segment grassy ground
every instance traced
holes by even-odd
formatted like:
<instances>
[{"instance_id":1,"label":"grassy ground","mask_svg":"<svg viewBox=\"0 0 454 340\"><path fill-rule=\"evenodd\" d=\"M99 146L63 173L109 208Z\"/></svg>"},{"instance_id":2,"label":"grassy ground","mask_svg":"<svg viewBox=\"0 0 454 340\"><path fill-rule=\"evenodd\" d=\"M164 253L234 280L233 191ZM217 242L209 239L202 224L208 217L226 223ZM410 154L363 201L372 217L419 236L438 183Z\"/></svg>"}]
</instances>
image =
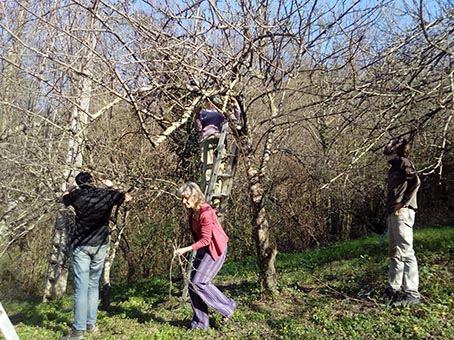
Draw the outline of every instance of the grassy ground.
<instances>
[{"instance_id":1,"label":"grassy ground","mask_svg":"<svg viewBox=\"0 0 454 340\"><path fill-rule=\"evenodd\" d=\"M241 262L227 262L214 282L239 303L232 322L224 326L220 324L221 317L213 312L211 316L212 329L205 331L187 332L192 313L189 303L180 306L178 299L181 293L179 283L169 283L169 275L132 284L118 284L113 287L111 309L99 311L98 324L100 333L86 336L86 339L256 339L454 339L454 227L441 227L415 230L415 247L419 264L422 304L403 308L393 308L385 307L379 297L385 287L388 263L386 255L387 241L380 249L378 236L356 241L343 243L297 254L279 254L277 264L279 275L279 294L272 298L261 299L256 284L255 264L253 259L247 259ZM66 333L72 320L72 296L59 301L44 304L36 300L2 301L21 339L56 339Z\"/></svg>"}]
</instances>

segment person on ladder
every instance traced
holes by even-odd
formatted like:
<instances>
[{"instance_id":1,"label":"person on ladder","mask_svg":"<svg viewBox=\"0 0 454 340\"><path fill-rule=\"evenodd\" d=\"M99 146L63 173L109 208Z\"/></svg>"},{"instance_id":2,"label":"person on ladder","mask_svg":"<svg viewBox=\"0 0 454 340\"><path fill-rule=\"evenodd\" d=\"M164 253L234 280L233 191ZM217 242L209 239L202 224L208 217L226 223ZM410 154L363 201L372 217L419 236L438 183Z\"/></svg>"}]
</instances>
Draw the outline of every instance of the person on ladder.
<instances>
[{"instance_id":1,"label":"person on ladder","mask_svg":"<svg viewBox=\"0 0 454 340\"><path fill-rule=\"evenodd\" d=\"M202 171L202 176L201 187L202 191L206 191L211 176L216 150L219 140L219 136L222 130L222 127L226 119L224 115L217 110L213 102L213 97L209 97L207 101L206 107L197 111L195 115L194 126L195 130L199 132L200 136ZM215 195L221 195L222 183L219 178L214 188ZM218 200L212 200L214 205L219 204ZM221 163L220 171L222 171L222 161Z\"/></svg>"}]
</instances>

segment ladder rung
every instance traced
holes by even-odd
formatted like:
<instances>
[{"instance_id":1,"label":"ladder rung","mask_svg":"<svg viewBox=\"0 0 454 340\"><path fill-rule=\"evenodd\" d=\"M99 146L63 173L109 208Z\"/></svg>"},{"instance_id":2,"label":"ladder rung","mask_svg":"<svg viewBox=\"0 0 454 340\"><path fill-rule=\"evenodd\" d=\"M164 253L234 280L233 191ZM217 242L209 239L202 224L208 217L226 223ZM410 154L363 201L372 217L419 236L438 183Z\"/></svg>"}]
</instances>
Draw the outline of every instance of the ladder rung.
<instances>
[{"instance_id":1,"label":"ladder rung","mask_svg":"<svg viewBox=\"0 0 454 340\"><path fill-rule=\"evenodd\" d=\"M211 169L211 177L205 184L204 188L206 196L208 202L212 202L212 199L219 199L219 204L229 197L232 185L231 183L236 169L236 162L239 155L238 145L234 144L228 147L224 144L227 132L227 128L228 124L224 124L217 143L214 156L213 163L209 165L206 164L207 158L204 154L203 161L204 163L202 169L204 176L207 170ZM218 179L226 179L222 184L223 193L214 193L216 183L218 183ZM220 167L223 163L224 167Z\"/></svg>"},{"instance_id":2,"label":"ladder rung","mask_svg":"<svg viewBox=\"0 0 454 340\"><path fill-rule=\"evenodd\" d=\"M228 194L224 193L219 193L217 194L213 194L213 196L211 197L216 198L225 198L229 196Z\"/></svg>"}]
</instances>

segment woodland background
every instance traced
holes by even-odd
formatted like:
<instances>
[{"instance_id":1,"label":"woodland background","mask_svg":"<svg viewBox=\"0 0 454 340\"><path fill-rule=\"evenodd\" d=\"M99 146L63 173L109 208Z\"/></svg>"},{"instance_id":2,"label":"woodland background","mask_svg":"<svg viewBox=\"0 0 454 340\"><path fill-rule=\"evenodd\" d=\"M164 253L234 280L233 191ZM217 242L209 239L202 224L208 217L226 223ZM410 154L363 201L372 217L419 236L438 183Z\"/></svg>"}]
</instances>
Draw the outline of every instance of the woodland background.
<instances>
[{"instance_id":1,"label":"woodland background","mask_svg":"<svg viewBox=\"0 0 454 340\"><path fill-rule=\"evenodd\" d=\"M57 198L80 170L91 171L96 178L108 178L126 189L133 188L134 201L127 207L120 208L113 222L111 264L106 280L133 281L169 271L174 247L190 242L185 213L175 190L186 180L198 181L198 137L192 128L193 110L213 94L222 100L234 95L242 107L244 126L234 138L242 150L224 226L230 236L229 257L234 260L256 255L259 281L264 289L273 289L278 279L273 267L276 251L290 253L364 236L382 229L387 166L381 149L392 136L410 139L413 159L422 181L416 226L453 224L454 219L452 193L454 177L453 129L454 53L454 4L453 0L415 1L340 1L265 0L209 1L0 0L0 280L3 294L42 295L54 261L50 254L66 249L55 247L61 216L67 216Z\"/></svg>"}]
</instances>

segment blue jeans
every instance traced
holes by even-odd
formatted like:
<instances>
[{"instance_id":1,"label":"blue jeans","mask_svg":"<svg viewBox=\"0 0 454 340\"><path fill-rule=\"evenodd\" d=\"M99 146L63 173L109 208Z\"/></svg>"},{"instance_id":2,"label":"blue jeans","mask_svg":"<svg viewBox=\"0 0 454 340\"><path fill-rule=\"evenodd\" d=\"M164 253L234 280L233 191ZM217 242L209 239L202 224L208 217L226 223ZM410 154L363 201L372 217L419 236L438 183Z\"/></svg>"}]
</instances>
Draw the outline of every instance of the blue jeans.
<instances>
[{"instance_id":1,"label":"blue jeans","mask_svg":"<svg viewBox=\"0 0 454 340\"><path fill-rule=\"evenodd\" d=\"M99 281L104 265L108 245L102 245L100 246L79 246L74 249L73 254L73 265L75 286L74 301L74 321L73 328L77 330L86 330L88 324L96 325L96 321L99 295Z\"/></svg>"}]
</instances>

